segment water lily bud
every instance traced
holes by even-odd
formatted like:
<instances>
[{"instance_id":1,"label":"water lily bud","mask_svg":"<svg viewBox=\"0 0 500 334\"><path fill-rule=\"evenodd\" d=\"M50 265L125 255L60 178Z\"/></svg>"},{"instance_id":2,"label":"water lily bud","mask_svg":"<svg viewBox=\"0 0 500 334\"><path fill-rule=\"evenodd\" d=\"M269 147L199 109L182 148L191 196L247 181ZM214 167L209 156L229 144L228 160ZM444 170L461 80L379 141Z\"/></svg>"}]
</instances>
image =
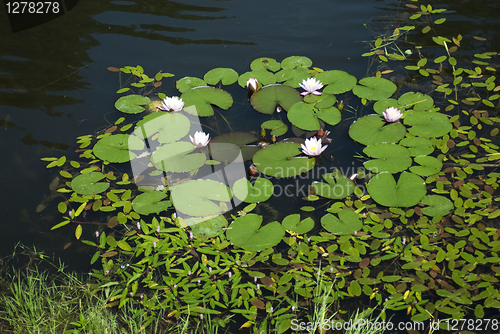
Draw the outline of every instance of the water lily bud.
<instances>
[{"instance_id":1,"label":"water lily bud","mask_svg":"<svg viewBox=\"0 0 500 334\"><path fill-rule=\"evenodd\" d=\"M282 111L282 108L278 105L277 104L276 112L279 113Z\"/></svg>"},{"instance_id":2,"label":"water lily bud","mask_svg":"<svg viewBox=\"0 0 500 334\"><path fill-rule=\"evenodd\" d=\"M276 143L277 139L276 135L272 135L272 142L273 144Z\"/></svg>"},{"instance_id":3,"label":"water lily bud","mask_svg":"<svg viewBox=\"0 0 500 334\"><path fill-rule=\"evenodd\" d=\"M258 89L258 82L256 78L251 78L247 80L246 85L249 90L253 92L257 91Z\"/></svg>"}]
</instances>

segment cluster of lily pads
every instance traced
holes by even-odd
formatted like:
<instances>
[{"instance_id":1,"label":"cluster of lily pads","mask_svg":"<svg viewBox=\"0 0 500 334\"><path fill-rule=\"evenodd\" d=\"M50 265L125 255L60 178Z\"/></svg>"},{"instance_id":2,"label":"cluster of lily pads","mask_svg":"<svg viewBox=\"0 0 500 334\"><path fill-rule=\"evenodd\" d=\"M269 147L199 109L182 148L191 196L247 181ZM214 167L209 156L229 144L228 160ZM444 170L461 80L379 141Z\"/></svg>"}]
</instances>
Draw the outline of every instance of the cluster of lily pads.
<instances>
[{"instance_id":1,"label":"cluster of lily pads","mask_svg":"<svg viewBox=\"0 0 500 334\"><path fill-rule=\"evenodd\" d=\"M119 98L114 106L128 115L150 111L138 123L122 125L126 118L121 117L101 135L78 137L80 161L46 157L50 167L57 167L65 180L56 191L68 194L68 199L57 206L65 219L52 229L73 224L76 238L96 249L91 263L101 260L102 267L92 273L109 292L111 306L138 302L151 316L161 309L173 310L168 316L213 314L222 325L231 314L240 314L248 320L241 327L258 326L271 322L285 332L294 318L305 316L318 293L316 281L334 284L332 300L364 296L367 302L373 299L389 310L405 310L413 321L466 317L473 304L475 317L483 317L486 310L500 307L498 288L500 228L481 219L500 217L495 194L500 173L480 174L488 161L497 161L499 147L486 138L477 138L473 127L492 126L491 136L498 134L497 118L487 116L487 111L474 111L469 125L461 125L458 115L451 117L443 114L430 95L417 92L398 92L398 87L380 74L359 80L340 69L327 71L313 67L310 59L294 55L279 62L271 58L258 58L249 65L251 70L240 75L232 68L214 68L201 78L185 77L175 83L180 96L168 97L162 93L154 93L171 74L159 72L151 79L140 66L109 69L129 73L136 82L118 92L139 91ZM337 96L357 96L363 106L375 112L357 119L349 128L349 136L364 147L366 175L343 175L338 169L321 176L325 182L313 181L307 203L317 214L327 202L327 210L318 221L313 214L292 212L280 221L270 221L258 211L273 194L274 181L311 172L326 147L328 132L343 119ZM238 84L249 97L249 104L257 111L272 118L261 124L263 134L270 129L271 141L250 132L230 132L211 136L202 129L199 117L209 117L224 110L232 113L233 97L221 87ZM487 98L479 99L487 108L496 98L495 76L483 77L477 67L491 68L490 64L478 64L474 70L457 68L450 56L456 95L464 94L463 103L478 102L464 92L471 87L486 89ZM419 60L417 66L442 83L435 90L446 95L454 93L442 87L447 79L440 58L436 70ZM378 38L370 55L383 60L409 60L381 52ZM88 222L100 221L98 230L87 229ZM433 41L446 47L446 38L438 36ZM479 149L485 150L475 163L465 159L475 158ZM368 195L357 188L365 181ZM432 14L434 9L426 7L419 12ZM461 101L447 99L451 105L459 106ZM118 165L130 162L131 171ZM300 138L287 136L291 131Z\"/></svg>"}]
</instances>

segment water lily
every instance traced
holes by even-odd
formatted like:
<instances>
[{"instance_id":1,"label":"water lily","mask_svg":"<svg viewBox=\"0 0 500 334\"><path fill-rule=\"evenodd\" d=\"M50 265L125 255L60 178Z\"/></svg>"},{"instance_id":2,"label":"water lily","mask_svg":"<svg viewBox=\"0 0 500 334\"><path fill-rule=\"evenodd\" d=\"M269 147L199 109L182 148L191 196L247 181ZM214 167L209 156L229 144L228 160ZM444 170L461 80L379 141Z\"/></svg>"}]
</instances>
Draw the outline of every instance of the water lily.
<instances>
[{"instance_id":1,"label":"water lily","mask_svg":"<svg viewBox=\"0 0 500 334\"><path fill-rule=\"evenodd\" d=\"M175 112L183 109L185 103L184 102L181 98L175 96L173 97L168 97L163 100L162 105L158 107L161 110L165 111L169 111L171 110Z\"/></svg>"},{"instance_id":2,"label":"water lily","mask_svg":"<svg viewBox=\"0 0 500 334\"><path fill-rule=\"evenodd\" d=\"M251 78L247 80L246 85L248 89L254 92L257 91L258 87L258 82L256 78Z\"/></svg>"},{"instance_id":3,"label":"water lily","mask_svg":"<svg viewBox=\"0 0 500 334\"><path fill-rule=\"evenodd\" d=\"M303 153L309 156L318 156L326 149L328 145L322 146L321 141L321 139L317 139L316 137L312 137L308 139L307 138L304 144L301 144L302 149Z\"/></svg>"},{"instance_id":4,"label":"water lily","mask_svg":"<svg viewBox=\"0 0 500 334\"><path fill-rule=\"evenodd\" d=\"M319 81L314 78L310 78L306 80L305 79L299 84L301 88L302 88L306 91L301 93L301 95L307 95L310 94L319 95L323 94L317 90L321 89L324 85Z\"/></svg>"},{"instance_id":5,"label":"water lily","mask_svg":"<svg viewBox=\"0 0 500 334\"><path fill-rule=\"evenodd\" d=\"M393 107L388 107L384 113L383 111L383 115L386 121L392 123L396 122L403 116L402 112L398 109Z\"/></svg>"},{"instance_id":6,"label":"water lily","mask_svg":"<svg viewBox=\"0 0 500 334\"><path fill-rule=\"evenodd\" d=\"M198 147L202 147L207 146L207 145L209 142L210 141L209 134L206 133L202 131L196 131L193 138L191 135L189 136L192 143Z\"/></svg>"}]
</instances>

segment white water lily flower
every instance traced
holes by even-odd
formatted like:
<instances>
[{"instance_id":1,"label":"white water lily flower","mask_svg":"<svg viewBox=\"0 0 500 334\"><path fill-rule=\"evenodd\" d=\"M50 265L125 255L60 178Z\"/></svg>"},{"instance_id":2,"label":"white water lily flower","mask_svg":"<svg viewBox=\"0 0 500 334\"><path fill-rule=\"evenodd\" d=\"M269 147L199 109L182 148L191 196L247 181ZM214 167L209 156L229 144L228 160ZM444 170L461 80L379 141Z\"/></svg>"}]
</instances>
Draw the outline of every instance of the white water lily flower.
<instances>
[{"instance_id":1,"label":"white water lily flower","mask_svg":"<svg viewBox=\"0 0 500 334\"><path fill-rule=\"evenodd\" d=\"M301 145L303 153L309 156L319 156L328 146L329 145L322 146L321 141L321 139L317 139L316 137L312 137L310 138L305 140L305 143Z\"/></svg>"},{"instance_id":2,"label":"white water lily flower","mask_svg":"<svg viewBox=\"0 0 500 334\"><path fill-rule=\"evenodd\" d=\"M205 146L210 142L209 135L204 132L200 131L196 131L193 138L191 135L189 136L192 143L198 147L203 147Z\"/></svg>"},{"instance_id":3,"label":"white water lily flower","mask_svg":"<svg viewBox=\"0 0 500 334\"><path fill-rule=\"evenodd\" d=\"M181 98L175 96L173 97L168 97L163 100L162 105L158 107L161 110L165 111L169 111L171 110L175 112L183 109L185 103L184 102Z\"/></svg>"},{"instance_id":4,"label":"white water lily flower","mask_svg":"<svg viewBox=\"0 0 500 334\"><path fill-rule=\"evenodd\" d=\"M392 107L388 107L384 113L383 111L383 115L386 121L392 123L397 122L403 115L399 109Z\"/></svg>"},{"instance_id":5,"label":"white water lily flower","mask_svg":"<svg viewBox=\"0 0 500 334\"><path fill-rule=\"evenodd\" d=\"M253 91L254 92L258 90L258 82L256 78L251 78L247 80L246 85L248 89Z\"/></svg>"},{"instance_id":6,"label":"white water lily flower","mask_svg":"<svg viewBox=\"0 0 500 334\"><path fill-rule=\"evenodd\" d=\"M320 89L324 86L321 82L314 78L310 78L306 80L305 79L299 84L301 88L302 88L306 91L301 93L301 95L309 95L307 94L321 95L322 93L318 91Z\"/></svg>"}]
</instances>

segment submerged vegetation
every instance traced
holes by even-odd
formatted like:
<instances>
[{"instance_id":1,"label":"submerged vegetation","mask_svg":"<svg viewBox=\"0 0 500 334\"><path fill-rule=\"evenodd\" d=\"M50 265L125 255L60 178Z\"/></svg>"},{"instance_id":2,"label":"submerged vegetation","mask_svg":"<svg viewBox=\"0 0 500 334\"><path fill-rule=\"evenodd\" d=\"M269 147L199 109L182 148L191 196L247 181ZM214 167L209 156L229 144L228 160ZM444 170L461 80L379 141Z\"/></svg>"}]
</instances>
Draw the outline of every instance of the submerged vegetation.
<instances>
[{"instance_id":1,"label":"submerged vegetation","mask_svg":"<svg viewBox=\"0 0 500 334\"><path fill-rule=\"evenodd\" d=\"M68 197L57 206L64 219L52 229L72 226L76 238L94 249L92 278L98 282L92 287L103 292L107 306L132 307L145 319L146 326L164 312L172 322L187 318L201 325L208 319L223 327L235 320L237 327L265 331L272 327L279 334L291 328L297 319L317 319L313 306L328 302L330 308L323 307L322 316L342 323L346 307L354 298L357 307L380 307L380 318L387 321L387 312L425 324L425 330L450 329L454 319L492 319L500 305L500 241L498 181L498 105L500 86L493 58L495 51L460 56L461 35L444 37L436 34L445 19L434 17L445 10L407 4L412 13L408 24L376 39L365 55L381 66L374 76L358 79L343 71L316 68L308 57L292 56L280 61L262 57L251 62L249 71L240 75L234 69L218 68L208 71L203 78L188 77L175 81L178 97L167 97L161 90L173 74L160 72L150 78L139 65L108 69L131 75L114 107L125 114L101 134L78 137L79 158L45 158L63 179L56 191ZM356 119L349 127L350 138L365 147L351 158L364 161L356 173L347 175L327 162L324 155L337 144L327 137L351 110L356 110ZM225 118L247 94L249 106L266 117L259 130L240 131ZM298 179L307 180L308 194L294 200L289 212L274 213L266 202ZM411 91L387 78L399 61L410 74ZM426 45L411 44L413 33L429 37ZM498 330L498 319L493 319L485 329ZM240 95L228 93L241 86Z\"/></svg>"}]
</instances>

